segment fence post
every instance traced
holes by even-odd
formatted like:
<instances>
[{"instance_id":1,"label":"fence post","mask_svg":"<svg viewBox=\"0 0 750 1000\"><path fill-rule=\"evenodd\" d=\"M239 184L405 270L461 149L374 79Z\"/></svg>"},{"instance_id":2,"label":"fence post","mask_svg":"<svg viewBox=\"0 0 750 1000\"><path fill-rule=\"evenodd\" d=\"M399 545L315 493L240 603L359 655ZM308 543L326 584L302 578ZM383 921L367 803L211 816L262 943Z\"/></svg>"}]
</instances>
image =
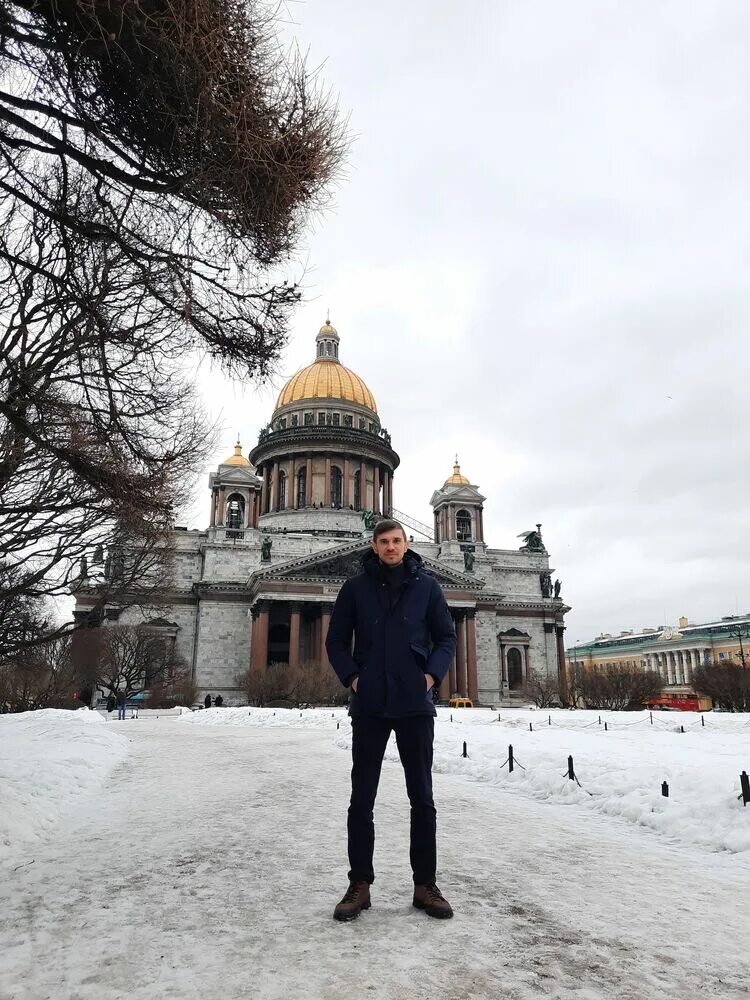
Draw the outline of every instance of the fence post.
<instances>
[{"instance_id":1,"label":"fence post","mask_svg":"<svg viewBox=\"0 0 750 1000\"><path fill-rule=\"evenodd\" d=\"M598 718L598 724L601 725L602 720L600 715Z\"/></svg>"},{"instance_id":2,"label":"fence post","mask_svg":"<svg viewBox=\"0 0 750 1000\"><path fill-rule=\"evenodd\" d=\"M653 715L651 711L649 712L650 720L650 724L653 725Z\"/></svg>"},{"instance_id":3,"label":"fence post","mask_svg":"<svg viewBox=\"0 0 750 1000\"><path fill-rule=\"evenodd\" d=\"M337 729L338 731L340 727L340 723L338 722L337 722Z\"/></svg>"},{"instance_id":4,"label":"fence post","mask_svg":"<svg viewBox=\"0 0 750 1000\"><path fill-rule=\"evenodd\" d=\"M568 776L569 780L575 780L575 775L574 768L573 759L572 755L568 755Z\"/></svg>"},{"instance_id":5,"label":"fence post","mask_svg":"<svg viewBox=\"0 0 750 1000\"><path fill-rule=\"evenodd\" d=\"M705 727L705 720L703 715L701 715L701 721L702 727Z\"/></svg>"},{"instance_id":6,"label":"fence post","mask_svg":"<svg viewBox=\"0 0 750 1000\"><path fill-rule=\"evenodd\" d=\"M509 773L513 773L514 767L513 746L509 745L508 751L508 755Z\"/></svg>"},{"instance_id":7,"label":"fence post","mask_svg":"<svg viewBox=\"0 0 750 1000\"><path fill-rule=\"evenodd\" d=\"M742 771L740 778L742 793L743 806L746 806L750 800L750 779L746 771Z\"/></svg>"},{"instance_id":8,"label":"fence post","mask_svg":"<svg viewBox=\"0 0 750 1000\"><path fill-rule=\"evenodd\" d=\"M463 751L462 755L464 759L468 757L467 748L467 744L465 740L463 743Z\"/></svg>"},{"instance_id":9,"label":"fence post","mask_svg":"<svg viewBox=\"0 0 750 1000\"><path fill-rule=\"evenodd\" d=\"M608 731L608 725L606 721L605 720L604 727L605 732Z\"/></svg>"},{"instance_id":10,"label":"fence post","mask_svg":"<svg viewBox=\"0 0 750 1000\"><path fill-rule=\"evenodd\" d=\"M501 721L501 716L499 712L498 714L498 720L496 721Z\"/></svg>"},{"instance_id":11,"label":"fence post","mask_svg":"<svg viewBox=\"0 0 750 1000\"><path fill-rule=\"evenodd\" d=\"M548 715L548 725L551 726L551 715Z\"/></svg>"},{"instance_id":12,"label":"fence post","mask_svg":"<svg viewBox=\"0 0 750 1000\"><path fill-rule=\"evenodd\" d=\"M533 727L531 721L529 724L529 731L531 732L533 731Z\"/></svg>"},{"instance_id":13,"label":"fence post","mask_svg":"<svg viewBox=\"0 0 750 1000\"><path fill-rule=\"evenodd\" d=\"M669 787L667 782L663 781L661 786L662 792L662 796L665 797L669 797Z\"/></svg>"},{"instance_id":14,"label":"fence post","mask_svg":"<svg viewBox=\"0 0 750 1000\"><path fill-rule=\"evenodd\" d=\"M680 728L680 732L683 733L685 732L684 727L684 725L681 725Z\"/></svg>"}]
</instances>

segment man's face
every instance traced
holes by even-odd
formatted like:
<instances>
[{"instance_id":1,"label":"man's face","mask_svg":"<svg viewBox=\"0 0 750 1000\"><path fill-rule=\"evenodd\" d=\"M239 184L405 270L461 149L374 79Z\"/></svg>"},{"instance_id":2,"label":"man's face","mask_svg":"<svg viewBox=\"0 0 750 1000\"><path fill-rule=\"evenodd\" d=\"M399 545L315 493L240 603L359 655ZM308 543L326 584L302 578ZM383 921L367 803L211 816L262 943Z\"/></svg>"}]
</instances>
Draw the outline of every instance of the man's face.
<instances>
[{"instance_id":1,"label":"man's face","mask_svg":"<svg viewBox=\"0 0 750 1000\"><path fill-rule=\"evenodd\" d=\"M396 529L382 534L372 541L372 548L382 562L389 566L396 566L403 560L404 554L408 547L408 543L404 535L399 529Z\"/></svg>"}]
</instances>

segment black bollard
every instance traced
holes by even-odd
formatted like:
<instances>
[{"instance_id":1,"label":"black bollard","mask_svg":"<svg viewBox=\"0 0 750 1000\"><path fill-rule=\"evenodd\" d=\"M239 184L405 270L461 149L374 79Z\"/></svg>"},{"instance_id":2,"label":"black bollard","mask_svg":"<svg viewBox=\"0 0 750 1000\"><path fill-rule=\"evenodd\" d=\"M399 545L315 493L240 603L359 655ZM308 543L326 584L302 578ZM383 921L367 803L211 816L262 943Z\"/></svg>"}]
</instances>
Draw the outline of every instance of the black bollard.
<instances>
[{"instance_id":1,"label":"black bollard","mask_svg":"<svg viewBox=\"0 0 750 1000\"><path fill-rule=\"evenodd\" d=\"M650 719L650 724L653 725L653 716L652 712L649 713Z\"/></svg>"},{"instance_id":2,"label":"black bollard","mask_svg":"<svg viewBox=\"0 0 750 1000\"><path fill-rule=\"evenodd\" d=\"M551 715L548 715L548 725L551 726Z\"/></svg>"},{"instance_id":3,"label":"black bollard","mask_svg":"<svg viewBox=\"0 0 750 1000\"><path fill-rule=\"evenodd\" d=\"M601 725L601 716L599 716L598 719L598 724Z\"/></svg>"},{"instance_id":4,"label":"black bollard","mask_svg":"<svg viewBox=\"0 0 750 1000\"><path fill-rule=\"evenodd\" d=\"M531 721L529 724L529 731L532 732L533 732L533 727Z\"/></svg>"},{"instance_id":5,"label":"black bollard","mask_svg":"<svg viewBox=\"0 0 750 1000\"><path fill-rule=\"evenodd\" d=\"M606 721L605 720L604 727L605 732L608 731L608 725Z\"/></svg>"},{"instance_id":6,"label":"black bollard","mask_svg":"<svg viewBox=\"0 0 750 1000\"><path fill-rule=\"evenodd\" d=\"M750 779L746 771L743 771L740 776L741 789L742 789L741 795L743 802L743 806L746 806L750 801Z\"/></svg>"},{"instance_id":7,"label":"black bollard","mask_svg":"<svg viewBox=\"0 0 750 1000\"><path fill-rule=\"evenodd\" d=\"M702 727L705 727L705 720L703 715L701 715L701 721Z\"/></svg>"},{"instance_id":8,"label":"black bollard","mask_svg":"<svg viewBox=\"0 0 750 1000\"><path fill-rule=\"evenodd\" d=\"M508 759L509 773L513 773L514 767L513 746L509 744L508 751Z\"/></svg>"},{"instance_id":9,"label":"black bollard","mask_svg":"<svg viewBox=\"0 0 750 1000\"><path fill-rule=\"evenodd\" d=\"M451 724L453 721L453 717L451 713L450 718Z\"/></svg>"},{"instance_id":10,"label":"black bollard","mask_svg":"<svg viewBox=\"0 0 750 1000\"><path fill-rule=\"evenodd\" d=\"M665 797L669 797L669 787L667 782L663 781L661 786L662 792L662 796Z\"/></svg>"},{"instance_id":11,"label":"black bollard","mask_svg":"<svg viewBox=\"0 0 750 1000\"><path fill-rule=\"evenodd\" d=\"M569 780L575 780L575 776L573 759L572 755L568 755L568 776Z\"/></svg>"},{"instance_id":12,"label":"black bollard","mask_svg":"<svg viewBox=\"0 0 750 1000\"><path fill-rule=\"evenodd\" d=\"M340 723L338 722L337 722L337 729L338 731L340 727Z\"/></svg>"},{"instance_id":13,"label":"black bollard","mask_svg":"<svg viewBox=\"0 0 750 1000\"><path fill-rule=\"evenodd\" d=\"M684 727L684 725L681 725L680 728L680 732L683 733L685 732Z\"/></svg>"},{"instance_id":14,"label":"black bollard","mask_svg":"<svg viewBox=\"0 0 750 1000\"><path fill-rule=\"evenodd\" d=\"M499 712L498 715L498 721L501 721L501 717Z\"/></svg>"},{"instance_id":15,"label":"black bollard","mask_svg":"<svg viewBox=\"0 0 750 1000\"><path fill-rule=\"evenodd\" d=\"M465 759L466 758L468 757L467 748L467 744L465 740L463 743L463 751L462 755Z\"/></svg>"}]
</instances>

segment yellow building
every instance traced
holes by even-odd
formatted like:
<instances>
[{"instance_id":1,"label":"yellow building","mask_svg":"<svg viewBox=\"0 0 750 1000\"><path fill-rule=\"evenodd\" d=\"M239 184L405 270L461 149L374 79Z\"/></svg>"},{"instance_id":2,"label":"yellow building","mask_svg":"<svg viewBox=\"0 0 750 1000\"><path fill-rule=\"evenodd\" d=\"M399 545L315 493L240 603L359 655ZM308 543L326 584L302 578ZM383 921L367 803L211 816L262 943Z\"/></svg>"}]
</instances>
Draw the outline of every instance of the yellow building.
<instances>
[{"instance_id":1,"label":"yellow building","mask_svg":"<svg viewBox=\"0 0 750 1000\"><path fill-rule=\"evenodd\" d=\"M569 673L578 665L591 670L604 671L619 667L626 667L655 671L662 676L665 692L693 694L692 681L694 670L705 664L735 663L750 666L750 615L725 616L719 620L701 624L691 624L686 617L680 617L678 627L662 626L655 628L643 628L639 631L622 631L618 635L602 634L592 641L566 649L566 666Z\"/></svg>"}]
</instances>

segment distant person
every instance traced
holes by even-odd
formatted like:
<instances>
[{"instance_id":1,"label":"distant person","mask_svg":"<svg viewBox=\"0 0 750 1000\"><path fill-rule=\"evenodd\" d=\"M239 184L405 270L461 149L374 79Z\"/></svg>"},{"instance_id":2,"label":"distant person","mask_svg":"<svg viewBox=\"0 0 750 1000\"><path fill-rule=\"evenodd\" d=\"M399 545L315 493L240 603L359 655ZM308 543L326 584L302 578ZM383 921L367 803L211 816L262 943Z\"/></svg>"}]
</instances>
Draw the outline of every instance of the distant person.
<instances>
[{"instance_id":1,"label":"distant person","mask_svg":"<svg viewBox=\"0 0 750 1000\"><path fill-rule=\"evenodd\" d=\"M332 914L336 920L352 920L370 906L370 885L374 882L373 857L375 836L373 814L383 757L391 732L395 734L411 806L410 859L413 875L413 905L432 917L451 918L454 912L436 884L436 814L432 790L432 770L435 709L431 689L444 679L456 650L456 630L438 581L425 570L420 556L410 551L402 524L386 518L375 524L370 552L363 559L364 572L343 583L331 616L326 645L329 659L341 682L351 689L350 713L352 722L352 789L348 815L349 887Z\"/></svg>"},{"instance_id":2,"label":"distant person","mask_svg":"<svg viewBox=\"0 0 750 1000\"><path fill-rule=\"evenodd\" d=\"M221 694L217 695L214 701L214 706L217 707L222 707L223 705L223 697Z\"/></svg>"},{"instance_id":3,"label":"distant person","mask_svg":"<svg viewBox=\"0 0 750 1000\"><path fill-rule=\"evenodd\" d=\"M204 706L207 710L211 707L212 703L212 698L210 694L211 693L207 693L204 699Z\"/></svg>"},{"instance_id":4,"label":"distant person","mask_svg":"<svg viewBox=\"0 0 750 1000\"><path fill-rule=\"evenodd\" d=\"M113 694L111 692L107 699L106 706L107 712L110 713L113 711L116 706L116 700Z\"/></svg>"},{"instance_id":5,"label":"distant person","mask_svg":"<svg viewBox=\"0 0 750 1000\"><path fill-rule=\"evenodd\" d=\"M126 716L126 695L125 690L120 689L117 694L118 720L124 720Z\"/></svg>"}]
</instances>

